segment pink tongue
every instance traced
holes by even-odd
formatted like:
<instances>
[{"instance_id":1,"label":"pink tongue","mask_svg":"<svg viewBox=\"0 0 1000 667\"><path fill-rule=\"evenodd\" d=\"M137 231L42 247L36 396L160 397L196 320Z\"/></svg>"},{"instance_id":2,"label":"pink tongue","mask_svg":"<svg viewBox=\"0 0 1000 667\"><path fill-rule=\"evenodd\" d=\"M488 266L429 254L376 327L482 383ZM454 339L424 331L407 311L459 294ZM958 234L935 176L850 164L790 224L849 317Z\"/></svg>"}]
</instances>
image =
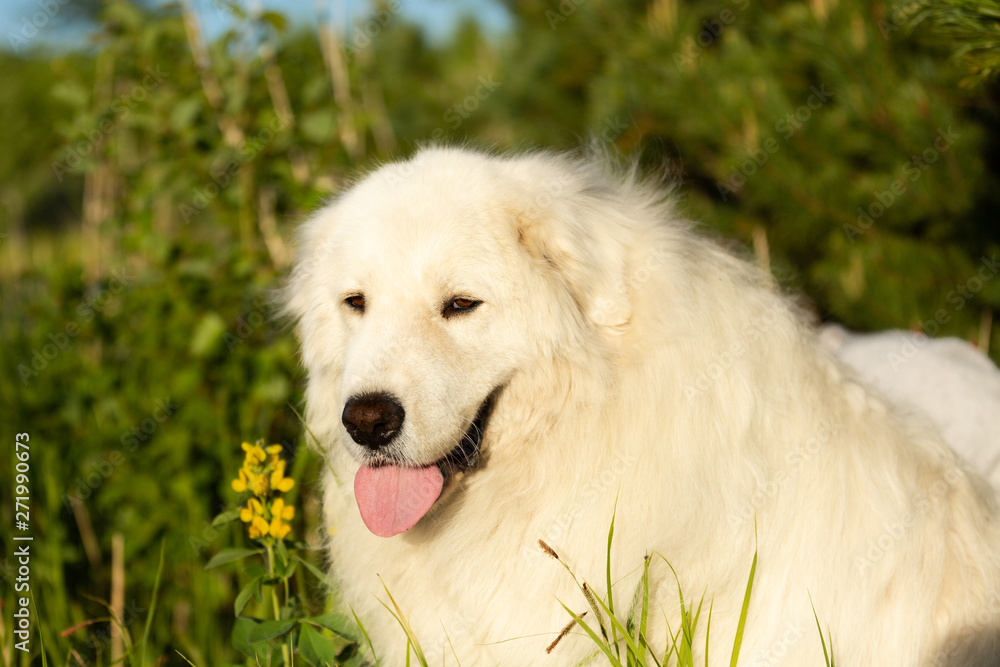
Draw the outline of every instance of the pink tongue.
<instances>
[{"instance_id":1,"label":"pink tongue","mask_svg":"<svg viewBox=\"0 0 1000 667\"><path fill-rule=\"evenodd\" d=\"M356 500L365 524L373 534L383 537L390 537L410 529L430 508L440 495L443 485L443 476L437 465L416 468L386 465L377 467L362 466L356 475L354 485Z\"/></svg>"}]
</instances>

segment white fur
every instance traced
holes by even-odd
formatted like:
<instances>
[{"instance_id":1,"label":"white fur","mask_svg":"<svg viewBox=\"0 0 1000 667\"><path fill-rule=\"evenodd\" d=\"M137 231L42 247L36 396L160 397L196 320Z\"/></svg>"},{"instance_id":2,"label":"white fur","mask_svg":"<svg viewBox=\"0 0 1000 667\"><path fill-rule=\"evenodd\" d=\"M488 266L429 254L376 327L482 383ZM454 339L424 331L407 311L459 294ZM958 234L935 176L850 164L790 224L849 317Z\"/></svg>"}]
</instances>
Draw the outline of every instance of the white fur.
<instances>
[{"instance_id":1,"label":"white fur","mask_svg":"<svg viewBox=\"0 0 1000 667\"><path fill-rule=\"evenodd\" d=\"M435 148L374 171L304 225L299 259L288 290L308 373L308 423L330 465L325 477L330 563L343 599L362 617L383 665L403 665L406 639L386 607L386 586L407 617L431 665L456 664L451 645L463 665L573 665L596 647L577 629L546 656L545 648L569 619L559 601L580 613L589 606L565 569L536 546L542 538L602 597L607 533L617 499L612 565L615 596L623 619L647 553L651 559L650 640L662 655L667 628L680 628L677 585L663 558L675 568L688 601L701 595L712 602L710 665L727 665L754 551L760 554L740 665L822 665L822 650L812 611L832 634L838 666L1000 665L1000 531L994 494L981 480L968 476L936 434L906 422L835 360L792 306L755 267L701 236L677 217L659 189L588 159L537 153L504 158L456 148ZM413 529L390 539L372 536L361 521L351 485L363 453L340 425L345 399L362 390L390 391L402 400L407 417L392 454L417 466L437 460L453 447L489 391L503 385L485 434L481 466L449 479L440 500ZM477 310L446 320L441 305L457 295L483 300ZM346 308L344 298L358 292L366 297L364 314Z\"/></svg>"},{"instance_id":2,"label":"white fur","mask_svg":"<svg viewBox=\"0 0 1000 667\"><path fill-rule=\"evenodd\" d=\"M955 338L934 339L911 331L884 331L872 334L853 333L837 325L828 325L821 330L821 340L862 377L903 409L914 413L914 417L928 419L951 446L996 488L1000 490L1000 369L984 354L965 341Z\"/></svg>"}]
</instances>

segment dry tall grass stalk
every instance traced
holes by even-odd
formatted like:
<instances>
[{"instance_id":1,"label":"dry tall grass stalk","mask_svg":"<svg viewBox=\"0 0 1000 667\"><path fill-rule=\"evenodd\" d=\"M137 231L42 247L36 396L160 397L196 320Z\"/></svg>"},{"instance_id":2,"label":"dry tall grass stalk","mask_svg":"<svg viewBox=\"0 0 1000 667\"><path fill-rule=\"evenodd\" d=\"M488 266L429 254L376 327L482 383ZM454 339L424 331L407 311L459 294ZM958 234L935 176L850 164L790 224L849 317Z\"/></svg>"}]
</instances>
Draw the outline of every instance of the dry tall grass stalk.
<instances>
[{"instance_id":1,"label":"dry tall grass stalk","mask_svg":"<svg viewBox=\"0 0 1000 667\"><path fill-rule=\"evenodd\" d=\"M125 622L124 614L125 592L124 543L124 537L122 533L114 533L112 537L112 566L110 611L112 615L112 619L110 631L111 643L111 664L122 664L123 656L123 626Z\"/></svg>"}]
</instances>

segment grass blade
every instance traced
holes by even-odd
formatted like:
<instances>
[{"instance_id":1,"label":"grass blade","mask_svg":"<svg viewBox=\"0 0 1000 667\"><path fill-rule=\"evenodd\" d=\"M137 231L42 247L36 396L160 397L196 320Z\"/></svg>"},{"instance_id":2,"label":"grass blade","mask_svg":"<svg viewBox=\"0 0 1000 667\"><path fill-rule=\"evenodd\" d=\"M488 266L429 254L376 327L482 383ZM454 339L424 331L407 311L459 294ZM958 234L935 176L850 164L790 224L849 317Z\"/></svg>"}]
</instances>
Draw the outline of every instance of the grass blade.
<instances>
[{"instance_id":1,"label":"grass blade","mask_svg":"<svg viewBox=\"0 0 1000 667\"><path fill-rule=\"evenodd\" d=\"M375 663L376 667L380 667L370 638L360 619L351 607L351 611L364 638L373 659Z\"/></svg>"},{"instance_id":2,"label":"grass blade","mask_svg":"<svg viewBox=\"0 0 1000 667\"><path fill-rule=\"evenodd\" d=\"M742 607L731 659L730 667L735 667L737 663L743 637L748 611L758 557L757 551L755 550Z\"/></svg>"},{"instance_id":3,"label":"grass blade","mask_svg":"<svg viewBox=\"0 0 1000 667\"><path fill-rule=\"evenodd\" d=\"M643 656L641 664L645 665L645 651L641 651L633 638L627 632L625 627L612 613L609 607L601 599L594 597L595 602L608 614L610 625L621 634L629 649L637 656Z\"/></svg>"},{"instance_id":4,"label":"grass blade","mask_svg":"<svg viewBox=\"0 0 1000 667\"><path fill-rule=\"evenodd\" d=\"M187 657L178 650L175 649L175 651L184 661L185 662L192 667L196 667Z\"/></svg>"},{"instance_id":5,"label":"grass blade","mask_svg":"<svg viewBox=\"0 0 1000 667\"><path fill-rule=\"evenodd\" d=\"M141 642L142 650L140 663L142 667L146 666L146 650L149 636L157 603L157 598L163 570L165 540L161 540L161 545L159 561L156 574L154 580L149 612L148 612Z\"/></svg>"},{"instance_id":6,"label":"grass blade","mask_svg":"<svg viewBox=\"0 0 1000 667\"><path fill-rule=\"evenodd\" d=\"M709 637L710 633L712 612L714 604L713 602L710 602L710 606L709 611L706 627L705 650L705 667L709 667Z\"/></svg>"},{"instance_id":7,"label":"grass blade","mask_svg":"<svg viewBox=\"0 0 1000 667\"><path fill-rule=\"evenodd\" d=\"M832 656L833 651L832 632L830 635L830 651L828 654L826 643L819 619L810 595L810 603L814 614L814 618L819 632L824 658L824 662L827 667L835 667L835 660Z\"/></svg>"},{"instance_id":8,"label":"grass blade","mask_svg":"<svg viewBox=\"0 0 1000 667\"><path fill-rule=\"evenodd\" d=\"M582 593L593 611L598 623L604 642L609 643L606 626L605 625L603 615L600 608L597 603L597 599L592 590L585 581L581 588Z\"/></svg>"},{"instance_id":9,"label":"grass blade","mask_svg":"<svg viewBox=\"0 0 1000 667\"><path fill-rule=\"evenodd\" d=\"M608 534L606 558L606 585L609 614L614 619L614 605L612 588L611 559L611 553L614 531L615 520L617 509L618 493L616 497ZM616 654L620 656L617 633L614 622L612 625L612 636Z\"/></svg>"},{"instance_id":10,"label":"grass blade","mask_svg":"<svg viewBox=\"0 0 1000 667\"><path fill-rule=\"evenodd\" d=\"M644 561L644 566L642 578L642 597L640 618L639 637L644 648L647 646L646 641L647 631L649 600L649 568L650 558L647 554Z\"/></svg>"},{"instance_id":11,"label":"grass blade","mask_svg":"<svg viewBox=\"0 0 1000 667\"><path fill-rule=\"evenodd\" d=\"M622 667L619 657L612 653L607 643L600 638L597 634L583 619L564 604L560 602L564 609L589 636L605 655L613 667Z\"/></svg>"},{"instance_id":12,"label":"grass blade","mask_svg":"<svg viewBox=\"0 0 1000 667\"><path fill-rule=\"evenodd\" d=\"M382 581L383 587L387 594L395 610L395 614L383 601L382 603L394 616L406 634L408 642L407 655L407 664L409 664L409 647L412 647L418 661L422 667L429 667L421 647L411 627L405 617L401 609L394 599L384 581Z\"/></svg>"},{"instance_id":13,"label":"grass blade","mask_svg":"<svg viewBox=\"0 0 1000 667\"><path fill-rule=\"evenodd\" d=\"M460 661L456 651L451 640L450 636L442 623L442 629L444 632L453 656L454 656L457 666L461 667Z\"/></svg>"},{"instance_id":14,"label":"grass blade","mask_svg":"<svg viewBox=\"0 0 1000 667\"><path fill-rule=\"evenodd\" d=\"M37 635L39 640L40 652L43 667L48 667L47 654L43 637L43 634L40 630ZM37 608L35 604L35 598L33 595L30 599L31 608L34 613L36 619L42 618L38 614Z\"/></svg>"}]
</instances>

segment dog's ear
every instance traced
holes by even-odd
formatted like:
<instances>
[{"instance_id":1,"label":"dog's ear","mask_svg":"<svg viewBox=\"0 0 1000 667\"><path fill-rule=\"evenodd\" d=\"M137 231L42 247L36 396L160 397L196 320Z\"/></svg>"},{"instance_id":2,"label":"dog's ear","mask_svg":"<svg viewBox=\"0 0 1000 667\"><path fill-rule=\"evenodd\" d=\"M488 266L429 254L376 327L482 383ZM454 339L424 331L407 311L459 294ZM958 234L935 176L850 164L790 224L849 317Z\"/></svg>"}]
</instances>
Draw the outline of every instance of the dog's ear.
<instances>
[{"instance_id":1,"label":"dog's ear","mask_svg":"<svg viewBox=\"0 0 1000 667\"><path fill-rule=\"evenodd\" d=\"M320 305L316 300L324 296L319 284L319 276L330 251L330 238L338 220L338 205L334 202L321 209L310 218L301 224L296 232L294 261L293 266L279 297L283 306L283 314L299 322Z\"/></svg>"},{"instance_id":2,"label":"dog's ear","mask_svg":"<svg viewBox=\"0 0 1000 667\"><path fill-rule=\"evenodd\" d=\"M616 219L618 215L598 205L584 205L560 210L521 212L516 215L518 240L534 260L545 263L554 270L569 291L583 313L593 324L616 333L622 333L631 319L632 310L631 297L627 284L628 245L625 241L630 236Z\"/></svg>"},{"instance_id":3,"label":"dog's ear","mask_svg":"<svg viewBox=\"0 0 1000 667\"><path fill-rule=\"evenodd\" d=\"M340 344L341 339L336 333L340 325L340 320L336 315L336 305L330 293L328 274L331 258L333 233L339 218L338 204L334 203L322 209L301 225L297 233L297 243L294 265L280 293L282 312L295 326L295 332L301 343L301 353L307 368L312 372L320 368L334 368L343 351Z\"/></svg>"}]
</instances>

